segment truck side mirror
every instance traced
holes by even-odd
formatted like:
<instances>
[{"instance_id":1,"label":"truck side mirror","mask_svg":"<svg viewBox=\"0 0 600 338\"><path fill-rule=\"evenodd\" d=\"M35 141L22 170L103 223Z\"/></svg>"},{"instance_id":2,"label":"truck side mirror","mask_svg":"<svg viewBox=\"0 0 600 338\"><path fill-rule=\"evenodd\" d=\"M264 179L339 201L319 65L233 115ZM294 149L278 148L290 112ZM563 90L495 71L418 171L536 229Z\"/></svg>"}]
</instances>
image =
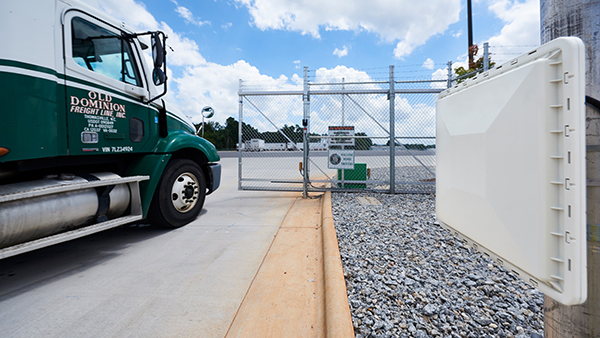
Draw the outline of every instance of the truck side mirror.
<instances>
[{"instance_id":1,"label":"truck side mirror","mask_svg":"<svg viewBox=\"0 0 600 338\"><path fill-rule=\"evenodd\" d=\"M158 32L153 32L151 35L151 39L152 51L154 67L152 74L153 81L156 86L164 84L166 80L166 75L162 69L161 69L165 61L165 52L163 44L161 42L160 36Z\"/></svg>"},{"instance_id":2,"label":"truck side mirror","mask_svg":"<svg viewBox=\"0 0 600 338\"><path fill-rule=\"evenodd\" d=\"M205 106L202 110L201 112L202 118L202 128L201 126L202 133L202 137L204 137L204 127L205 121L204 123L205 118L210 118L214 116L214 110L213 108L209 106ZM200 131L200 130L196 133L198 134Z\"/></svg>"},{"instance_id":3,"label":"truck side mirror","mask_svg":"<svg viewBox=\"0 0 600 338\"><path fill-rule=\"evenodd\" d=\"M135 36L146 35L150 35L153 63L153 69L151 75L153 84L156 86L163 86L163 92L154 97L153 97L143 103L150 103L163 96L167 93L166 56L166 51L165 49L167 36L162 32L156 31L154 32L139 33Z\"/></svg>"},{"instance_id":4,"label":"truck side mirror","mask_svg":"<svg viewBox=\"0 0 600 338\"><path fill-rule=\"evenodd\" d=\"M202 110L202 112L201 112L204 118L210 118L214 116L214 110L213 108L209 106L205 106Z\"/></svg>"},{"instance_id":5,"label":"truck side mirror","mask_svg":"<svg viewBox=\"0 0 600 338\"><path fill-rule=\"evenodd\" d=\"M154 68L152 75L153 81L156 86L159 86L165 83L166 79L166 76L162 69L157 67L158 68Z\"/></svg>"},{"instance_id":6,"label":"truck side mirror","mask_svg":"<svg viewBox=\"0 0 600 338\"><path fill-rule=\"evenodd\" d=\"M153 32L151 36L152 51L154 66L154 68L161 68L163 64L164 60L164 49L160 40L160 38L158 32Z\"/></svg>"}]
</instances>

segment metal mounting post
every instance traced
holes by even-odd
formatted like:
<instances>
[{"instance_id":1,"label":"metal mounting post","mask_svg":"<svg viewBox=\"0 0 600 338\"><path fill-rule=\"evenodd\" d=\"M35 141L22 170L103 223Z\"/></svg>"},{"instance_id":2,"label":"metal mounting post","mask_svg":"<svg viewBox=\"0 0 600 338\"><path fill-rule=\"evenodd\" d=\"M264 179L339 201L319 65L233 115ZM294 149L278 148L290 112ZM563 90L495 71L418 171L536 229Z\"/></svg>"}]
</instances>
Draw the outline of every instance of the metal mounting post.
<instances>
[{"instance_id":1,"label":"metal mounting post","mask_svg":"<svg viewBox=\"0 0 600 338\"><path fill-rule=\"evenodd\" d=\"M239 81L239 102L238 135L238 190L242 190L242 143L243 145L242 136L243 111L243 96L241 96L242 90L242 78Z\"/></svg>"},{"instance_id":2,"label":"metal mounting post","mask_svg":"<svg viewBox=\"0 0 600 338\"><path fill-rule=\"evenodd\" d=\"M308 123L310 116L309 90L308 77L308 68L306 65L304 68L303 83L304 81L303 92L303 198L307 198L308 196L309 171L308 150L309 145L308 138Z\"/></svg>"},{"instance_id":3,"label":"metal mounting post","mask_svg":"<svg viewBox=\"0 0 600 338\"><path fill-rule=\"evenodd\" d=\"M392 64L389 68L389 94L390 116L390 127L389 125L390 133L390 194L395 194L395 145L396 141L395 136L395 90L394 71L394 67Z\"/></svg>"},{"instance_id":4,"label":"metal mounting post","mask_svg":"<svg viewBox=\"0 0 600 338\"><path fill-rule=\"evenodd\" d=\"M489 70L489 43L487 42L486 41L483 45L484 50L483 59L483 70L484 72L488 70Z\"/></svg>"},{"instance_id":5,"label":"metal mounting post","mask_svg":"<svg viewBox=\"0 0 600 338\"><path fill-rule=\"evenodd\" d=\"M448 61L447 66L448 71L447 84L447 88L453 87L452 86L452 61Z\"/></svg>"}]
</instances>

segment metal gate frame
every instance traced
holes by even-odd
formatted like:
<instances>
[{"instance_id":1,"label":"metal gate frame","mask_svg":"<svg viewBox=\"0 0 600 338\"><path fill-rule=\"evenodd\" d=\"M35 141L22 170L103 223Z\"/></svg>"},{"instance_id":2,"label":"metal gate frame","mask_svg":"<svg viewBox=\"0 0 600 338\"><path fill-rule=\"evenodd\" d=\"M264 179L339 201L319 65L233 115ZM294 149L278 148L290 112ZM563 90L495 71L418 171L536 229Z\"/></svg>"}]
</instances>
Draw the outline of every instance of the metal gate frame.
<instances>
[{"instance_id":1,"label":"metal gate frame","mask_svg":"<svg viewBox=\"0 0 600 338\"><path fill-rule=\"evenodd\" d=\"M389 182L378 182L382 183L389 183L389 189L365 189L372 191L387 192L393 194L397 193L395 174L395 166L396 143L403 147L404 146L399 140L407 137L396 137L395 132L395 116L395 98L397 94L437 94L445 89L435 88L397 89L395 85L402 83L422 83L443 82L450 85L452 81L446 80L396 81L394 77L394 65L389 67L389 81L382 81L347 83L310 83L308 77L308 67L304 67L303 86L303 91L274 91L244 90L242 80L240 80L239 87L238 164L238 190L281 190L283 189L253 188L244 187L243 181L259 181L263 179L245 179L242 174L243 154L242 142L243 138L243 132L244 100L267 121L298 150L297 146L281 130L253 101L252 97L277 95L284 96L302 96L303 116L302 124L303 132L302 177L301 181L288 180L287 183L301 183L303 195L307 198L308 192L325 191L355 191L356 189L341 188L346 184L357 183L365 183L365 181L336 180L328 175L311 159L309 141L313 136L309 136L310 130L310 96L329 95L341 95L350 99L370 118L389 135L389 139L397 142L389 142ZM389 120L390 126L389 130L382 125L349 95L353 94L386 94L389 102ZM346 89L342 86L342 89L321 90L312 90L310 86L332 85L352 85L350 84L388 85L388 89L383 88L377 89ZM310 180L310 166L315 166L320 172L326 176L328 180ZM434 173L409 150L409 155L435 177ZM331 183L329 187L314 187L313 183ZM300 191L300 189L287 188L282 191ZM435 182L419 182L419 184L431 184L435 186ZM277 181L266 178L262 181L276 182ZM421 139L436 137L417 137ZM329 138L326 136L319 136L319 138ZM431 191L424 191L421 193L431 193Z\"/></svg>"}]
</instances>

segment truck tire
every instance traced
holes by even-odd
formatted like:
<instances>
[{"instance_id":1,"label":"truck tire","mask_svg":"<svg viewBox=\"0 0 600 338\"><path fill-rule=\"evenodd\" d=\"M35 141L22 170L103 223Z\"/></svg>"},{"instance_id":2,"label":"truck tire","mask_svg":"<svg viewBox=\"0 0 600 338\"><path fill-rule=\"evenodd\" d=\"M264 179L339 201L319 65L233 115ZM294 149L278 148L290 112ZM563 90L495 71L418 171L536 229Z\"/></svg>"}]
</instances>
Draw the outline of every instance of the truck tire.
<instances>
[{"instance_id":1,"label":"truck tire","mask_svg":"<svg viewBox=\"0 0 600 338\"><path fill-rule=\"evenodd\" d=\"M156 226L167 228L178 228L196 219L202 209L205 200L206 190L206 182L201 169L195 162L185 159L175 159L168 164L159 182L151 204L148 216L150 223Z\"/></svg>"}]
</instances>

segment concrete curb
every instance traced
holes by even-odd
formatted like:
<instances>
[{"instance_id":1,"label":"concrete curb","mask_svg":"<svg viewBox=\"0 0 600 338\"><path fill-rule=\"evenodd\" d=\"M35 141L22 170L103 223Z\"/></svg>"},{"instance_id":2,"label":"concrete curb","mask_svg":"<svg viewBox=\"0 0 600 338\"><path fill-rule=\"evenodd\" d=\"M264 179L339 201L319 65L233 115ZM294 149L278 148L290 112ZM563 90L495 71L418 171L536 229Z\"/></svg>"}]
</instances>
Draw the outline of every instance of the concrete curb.
<instances>
[{"instance_id":1,"label":"concrete curb","mask_svg":"<svg viewBox=\"0 0 600 338\"><path fill-rule=\"evenodd\" d=\"M322 215L323 249L324 279L325 292L324 295L325 300L325 337L354 337L354 331L349 306L346 287L338 244L332 212L331 192L326 192L322 201Z\"/></svg>"},{"instance_id":2,"label":"concrete curb","mask_svg":"<svg viewBox=\"0 0 600 338\"><path fill-rule=\"evenodd\" d=\"M331 206L331 193L327 193L319 198L309 199L297 198L285 217L248 290L227 332L225 337L328 337L339 338L354 337L354 333L347 296L345 283Z\"/></svg>"}]
</instances>

